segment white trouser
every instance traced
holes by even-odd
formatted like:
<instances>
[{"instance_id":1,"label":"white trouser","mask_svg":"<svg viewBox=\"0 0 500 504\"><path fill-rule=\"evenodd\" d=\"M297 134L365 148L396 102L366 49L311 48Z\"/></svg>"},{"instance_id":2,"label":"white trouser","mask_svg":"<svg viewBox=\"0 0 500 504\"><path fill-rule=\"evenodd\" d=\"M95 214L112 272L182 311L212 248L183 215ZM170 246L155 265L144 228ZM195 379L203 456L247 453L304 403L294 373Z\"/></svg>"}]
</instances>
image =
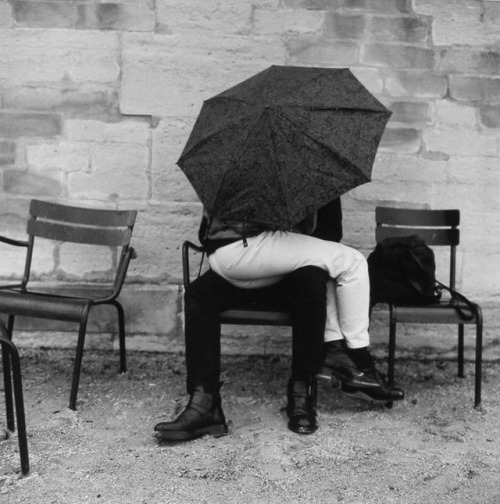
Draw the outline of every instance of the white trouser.
<instances>
[{"instance_id":1,"label":"white trouser","mask_svg":"<svg viewBox=\"0 0 500 504\"><path fill-rule=\"evenodd\" d=\"M282 231L267 231L246 240L246 244L241 240L222 247L209 256L210 266L215 272L234 285L243 288L257 288L264 287L277 283L289 273L304 266L316 266L326 270L331 279L327 284L327 319L325 331L325 340L329 341L344 338L349 348L361 348L369 345L369 280L367 264L363 255L357 250L335 242L327 241L301 234Z\"/></svg>"}]
</instances>

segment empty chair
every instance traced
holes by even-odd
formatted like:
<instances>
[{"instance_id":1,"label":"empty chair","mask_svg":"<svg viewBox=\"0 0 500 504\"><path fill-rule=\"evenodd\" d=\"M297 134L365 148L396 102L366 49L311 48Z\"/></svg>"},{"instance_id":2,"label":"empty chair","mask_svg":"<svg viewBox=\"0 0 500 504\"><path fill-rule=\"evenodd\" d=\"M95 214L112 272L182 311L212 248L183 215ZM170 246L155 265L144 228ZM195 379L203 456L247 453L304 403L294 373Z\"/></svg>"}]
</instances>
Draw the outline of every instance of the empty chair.
<instances>
[{"instance_id":1,"label":"empty chair","mask_svg":"<svg viewBox=\"0 0 500 504\"><path fill-rule=\"evenodd\" d=\"M115 308L118 318L120 357L120 372L126 372L125 331L124 309L118 299L125 279L130 260L135 257L135 252L130 243L137 211L109 210L82 208L36 200L31 200L27 228L28 239L23 241L0 237L0 241L25 250L26 258L23 278L20 284L0 287L0 313L8 316L7 333L11 340L16 316L44 318L78 323L79 327L69 407L75 410L89 312L93 306L106 304ZM61 290L53 289L48 292L31 290L29 283L33 257L37 244L41 239L90 245L118 249L113 282L96 285L92 290L86 289L80 293L68 295Z\"/></svg>"}]
</instances>

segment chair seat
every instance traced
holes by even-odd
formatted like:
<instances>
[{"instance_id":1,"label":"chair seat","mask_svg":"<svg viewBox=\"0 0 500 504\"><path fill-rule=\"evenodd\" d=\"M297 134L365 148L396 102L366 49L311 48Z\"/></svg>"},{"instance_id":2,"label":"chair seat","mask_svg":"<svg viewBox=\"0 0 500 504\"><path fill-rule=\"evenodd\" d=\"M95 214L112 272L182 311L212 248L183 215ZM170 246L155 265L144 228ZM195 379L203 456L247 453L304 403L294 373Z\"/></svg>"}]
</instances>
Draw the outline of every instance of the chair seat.
<instances>
[{"instance_id":1,"label":"chair seat","mask_svg":"<svg viewBox=\"0 0 500 504\"><path fill-rule=\"evenodd\" d=\"M291 318L289 313L277 311L256 310L244 309L232 309L221 312L219 316L221 323L230 324L253 325L289 326L292 324Z\"/></svg>"},{"instance_id":2,"label":"chair seat","mask_svg":"<svg viewBox=\"0 0 500 504\"><path fill-rule=\"evenodd\" d=\"M92 300L83 298L61 297L45 293L35 292L22 292L14 290L0 290L0 312L10 315L30 316L40 318L54 319L66 321L80 321L86 307L92 305Z\"/></svg>"},{"instance_id":3,"label":"chair seat","mask_svg":"<svg viewBox=\"0 0 500 504\"><path fill-rule=\"evenodd\" d=\"M475 323L475 317L470 320L462 319L458 311L447 301L434 304L422 306L394 305L394 312L395 320L399 322L416 323L456 324L461 323L467 324L471 323Z\"/></svg>"}]
</instances>

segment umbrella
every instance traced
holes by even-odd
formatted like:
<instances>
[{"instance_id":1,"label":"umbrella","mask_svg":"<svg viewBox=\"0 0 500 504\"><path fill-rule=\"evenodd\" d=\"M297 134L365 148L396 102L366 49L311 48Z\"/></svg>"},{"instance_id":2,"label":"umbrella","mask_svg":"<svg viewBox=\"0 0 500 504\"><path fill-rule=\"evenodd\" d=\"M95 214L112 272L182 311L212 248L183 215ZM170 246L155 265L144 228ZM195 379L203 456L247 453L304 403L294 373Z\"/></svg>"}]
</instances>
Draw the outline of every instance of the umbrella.
<instances>
[{"instance_id":1,"label":"umbrella","mask_svg":"<svg viewBox=\"0 0 500 504\"><path fill-rule=\"evenodd\" d=\"M281 66L272 66L258 74L205 101L178 162L210 216L220 219L263 224L276 229L289 229L309 214L351 189L371 180L371 172L377 148L391 112L375 99L348 69Z\"/></svg>"}]
</instances>

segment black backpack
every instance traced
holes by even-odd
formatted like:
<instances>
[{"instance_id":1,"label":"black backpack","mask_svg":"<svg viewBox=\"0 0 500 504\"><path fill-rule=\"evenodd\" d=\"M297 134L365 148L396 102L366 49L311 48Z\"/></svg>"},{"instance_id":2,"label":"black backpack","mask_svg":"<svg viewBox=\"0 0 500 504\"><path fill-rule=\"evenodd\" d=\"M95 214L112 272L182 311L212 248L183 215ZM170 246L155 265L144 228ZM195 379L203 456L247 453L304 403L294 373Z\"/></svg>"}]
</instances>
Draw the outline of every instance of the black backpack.
<instances>
[{"instance_id":1,"label":"black backpack","mask_svg":"<svg viewBox=\"0 0 500 504\"><path fill-rule=\"evenodd\" d=\"M436 282L435 273L435 260L433 250L417 235L403 237L393 237L387 238L378 243L368 258L372 303L383 302L390 302L420 304L426 304L438 302L441 296L440 290Z\"/></svg>"},{"instance_id":2,"label":"black backpack","mask_svg":"<svg viewBox=\"0 0 500 504\"><path fill-rule=\"evenodd\" d=\"M450 293L451 298L450 303L456 310L463 320L472 320L476 311L475 305L464 296L437 280L435 276L435 259L433 250L425 244L424 240L417 235L402 237L389 237L378 243L367 259L370 279L370 293L372 306L379 302L395 302L399 304L432 304L440 301L443 289Z\"/></svg>"}]
</instances>

